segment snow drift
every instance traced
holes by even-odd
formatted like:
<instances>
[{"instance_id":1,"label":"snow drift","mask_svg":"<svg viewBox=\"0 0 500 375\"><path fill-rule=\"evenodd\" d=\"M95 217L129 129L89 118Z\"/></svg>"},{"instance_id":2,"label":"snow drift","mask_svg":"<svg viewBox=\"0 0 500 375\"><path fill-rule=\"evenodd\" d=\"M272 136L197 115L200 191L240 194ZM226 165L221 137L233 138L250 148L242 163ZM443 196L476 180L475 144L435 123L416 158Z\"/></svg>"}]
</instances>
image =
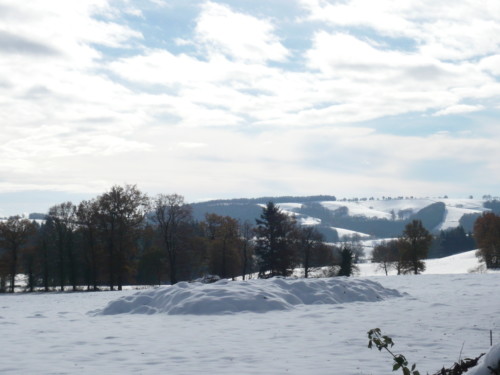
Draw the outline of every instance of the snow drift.
<instances>
[{"instance_id":1,"label":"snow drift","mask_svg":"<svg viewBox=\"0 0 500 375\"><path fill-rule=\"evenodd\" d=\"M375 302L383 299L403 296L397 290L385 288L377 282L367 280L340 278L318 279L292 279L274 278L266 280L252 280L236 282L224 280L211 284L181 282L172 286L161 287L153 290L142 291L130 296L126 296L111 302L103 309L90 312L94 315L135 314L154 314L158 313L175 314L193 314L197 315L214 314L227 314L241 312L255 312L260 313L278 310L288 310L297 305L332 304L361 301L366 302Z\"/></svg>"},{"instance_id":2,"label":"snow drift","mask_svg":"<svg viewBox=\"0 0 500 375\"><path fill-rule=\"evenodd\" d=\"M477 366L471 369L468 375L490 375L494 373L487 367L489 367L496 370L500 370L500 343L493 346L486 355L486 356L482 358Z\"/></svg>"}]
</instances>

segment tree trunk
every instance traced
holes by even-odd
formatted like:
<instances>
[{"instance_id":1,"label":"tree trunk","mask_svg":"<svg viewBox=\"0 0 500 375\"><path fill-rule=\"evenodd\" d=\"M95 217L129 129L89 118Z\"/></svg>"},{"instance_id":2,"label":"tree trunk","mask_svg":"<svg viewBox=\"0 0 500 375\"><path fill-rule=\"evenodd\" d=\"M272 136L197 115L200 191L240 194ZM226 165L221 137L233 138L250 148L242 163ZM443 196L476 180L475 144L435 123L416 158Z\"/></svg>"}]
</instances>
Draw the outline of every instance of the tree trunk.
<instances>
[{"instance_id":1,"label":"tree trunk","mask_svg":"<svg viewBox=\"0 0 500 375\"><path fill-rule=\"evenodd\" d=\"M14 293L15 285L15 279L17 271L17 263L18 251L17 246L14 246L12 249L12 255L11 274L11 279L10 292L13 293Z\"/></svg>"}]
</instances>

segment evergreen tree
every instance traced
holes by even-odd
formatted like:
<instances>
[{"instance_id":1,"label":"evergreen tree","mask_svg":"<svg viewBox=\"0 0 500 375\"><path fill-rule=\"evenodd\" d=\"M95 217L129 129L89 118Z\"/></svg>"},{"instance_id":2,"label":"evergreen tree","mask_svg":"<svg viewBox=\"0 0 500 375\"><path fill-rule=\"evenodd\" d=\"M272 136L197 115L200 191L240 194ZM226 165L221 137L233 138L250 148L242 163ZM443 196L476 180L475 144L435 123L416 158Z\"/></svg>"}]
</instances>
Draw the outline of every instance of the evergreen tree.
<instances>
[{"instance_id":1,"label":"evergreen tree","mask_svg":"<svg viewBox=\"0 0 500 375\"><path fill-rule=\"evenodd\" d=\"M255 253L258 257L259 277L263 278L277 276L289 276L297 264L296 237L296 224L295 220L284 213L271 201L263 209L260 219L255 220L257 224L256 231L257 239L255 249Z\"/></svg>"},{"instance_id":2,"label":"evergreen tree","mask_svg":"<svg viewBox=\"0 0 500 375\"><path fill-rule=\"evenodd\" d=\"M357 269L357 267L354 262L354 254L350 247L348 245L344 245L340 253L341 257L340 266L340 268L338 272L338 276L344 276L348 277L352 276Z\"/></svg>"},{"instance_id":3,"label":"evergreen tree","mask_svg":"<svg viewBox=\"0 0 500 375\"><path fill-rule=\"evenodd\" d=\"M434 240L429 252L429 258L439 258L449 256L477 248L477 246L471 233L466 233L462 226L458 226L458 227L440 231L439 236Z\"/></svg>"}]
</instances>

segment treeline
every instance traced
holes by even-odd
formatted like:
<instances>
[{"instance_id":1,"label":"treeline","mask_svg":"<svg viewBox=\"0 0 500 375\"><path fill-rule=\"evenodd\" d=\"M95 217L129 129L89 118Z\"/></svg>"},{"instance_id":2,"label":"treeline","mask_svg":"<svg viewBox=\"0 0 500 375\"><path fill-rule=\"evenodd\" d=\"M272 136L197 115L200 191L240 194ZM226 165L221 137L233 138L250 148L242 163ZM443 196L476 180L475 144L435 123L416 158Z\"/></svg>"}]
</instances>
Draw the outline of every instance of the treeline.
<instances>
[{"instance_id":1,"label":"treeline","mask_svg":"<svg viewBox=\"0 0 500 375\"><path fill-rule=\"evenodd\" d=\"M256 273L261 277L287 276L299 265L304 266L306 278L312 267L327 266L341 268L341 250L326 245L323 236L313 227L300 227L293 218L283 213L273 204L261 210L262 218L254 222L241 220L208 212L202 220L194 220L191 206L179 194L159 195L151 199L134 185L116 186L93 199L76 204L66 202L51 207L43 219L37 221L15 216L0 222L0 291L14 291L17 275L25 274L27 291L76 290L98 290L103 287L121 290L124 285L175 283L182 280L191 280L210 275L216 275L221 278L234 278ZM354 250L351 254L353 260L355 256Z\"/></svg>"},{"instance_id":2,"label":"treeline","mask_svg":"<svg viewBox=\"0 0 500 375\"><path fill-rule=\"evenodd\" d=\"M391 269L397 270L397 274L418 273L426 269L423 259L434 257L444 257L456 254L461 252L478 248L476 255L487 269L500 269L500 217L492 212L485 212L475 220L473 227L473 234L467 234L461 226L440 232L438 236L432 237L423 226L421 221L415 220L406 226L402 236L396 239L382 242L373 248L372 261L379 264L378 268L384 271L386 276Z\"/></svg>"},{"instance_id":3,"label":"treeline","mask_svg":"<svg viewBox=\"0 0 500 375\"><path fill-rule=\"evenodd\" d=\"M77 290L122 289L123 285L163 284L195 279L211 275L223 278L245 277L250 274L257 274L261 277L290 276L296 267L303 267L306 278L312 269L326 266L324 276L349 276L355 271L357 262L364 252L358 241L344 242L338 247L327 244L322 226L300 226L294 217L282 211L271 201L257 211L258 219L244 221L217 213L206 213L202 219L195 219L191 205L187 204L182 196L176 194L148 197L134 185L116 186L95 198L75 204L66 202L51 207L41 220L31 220L16 216L0 222L0 291L14 291L17 276L21 274L26 277L26 290ZM443 204L435 204L419 212L418 216L396 223L405 225L399 238L375 247L372 261L379 262L386 272L392 266L400 273L420 273L425 267L423 260L430 256L445 256L460 250L473 249L475 239L480 249L478 254L488 268L500 267L500 217L492 213L485 213L474 222L474 238L461 228L445 231L433 238L425 228L425 222L434 224L443 212ZM323 221L334 220L345 215L340 212L330 212L312 201L302 204L301 213L317 217Z\"/></svg>"}]
</instances>

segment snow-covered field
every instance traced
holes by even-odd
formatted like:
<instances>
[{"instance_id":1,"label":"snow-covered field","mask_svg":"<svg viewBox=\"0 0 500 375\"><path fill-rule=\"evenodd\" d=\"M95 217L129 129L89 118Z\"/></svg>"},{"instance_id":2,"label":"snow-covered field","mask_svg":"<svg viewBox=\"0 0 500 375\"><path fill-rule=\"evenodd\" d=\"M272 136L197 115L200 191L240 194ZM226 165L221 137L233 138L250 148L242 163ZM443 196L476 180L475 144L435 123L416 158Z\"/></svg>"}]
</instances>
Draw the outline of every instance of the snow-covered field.
<instances>
[{"instance_id":1,"label":"snow-covered field","mask_svg":"<svg viewBox=\"0 0 500 375\"><path fill-rule=\"evenodd\" d=\"M477 260L465 256L427 262L430 274L415 276L366 276L347 279L294 280L253 280L249 283L223 281L219 285L181 284L175 294L167 287L138 292L134 291L87 293L14 294L0 296L0 345L2 352L0 374L302 374L391 374L391 360L386 353L368 349L366 331L378 327L395 341L394 352L405 354L410 363L416 362L421 374L431 373L458 360L462 348L462 357L475 357L489 349L489 331L493 330L494 342L500 342L500 273L481 273L437 274L443 272L449 272L454 263L464 272L477 266ZM262 309L258 312L238 312L243 305L247 311L268 303L273 306L287 306L283 309ZM226 303L223 314L207 309L218 306L218 301ZM178 310L175 315L168 309L167 305ZM146 303L150 306L130 312ZM244 306L246 299L254 302Z\"/></svg>"},{"instance_id":2,"label":"snow-covered field","mask_svg":"<svg viewBox=\"0 0 500 375\"><path fill-rule=\"evenodd\" d=\"M477 272L481 272L484 267L480 264L476 255L476 250L466 252L443 258L426 260L426 269L423 274L460 274ZM373 276L382 275L384 272L378 268L378 263L362 263L357 266L360 268L360 275L365 276ZM388 275L396 275L396 270L390 270Z\"/></svg>"}]
</instances>

